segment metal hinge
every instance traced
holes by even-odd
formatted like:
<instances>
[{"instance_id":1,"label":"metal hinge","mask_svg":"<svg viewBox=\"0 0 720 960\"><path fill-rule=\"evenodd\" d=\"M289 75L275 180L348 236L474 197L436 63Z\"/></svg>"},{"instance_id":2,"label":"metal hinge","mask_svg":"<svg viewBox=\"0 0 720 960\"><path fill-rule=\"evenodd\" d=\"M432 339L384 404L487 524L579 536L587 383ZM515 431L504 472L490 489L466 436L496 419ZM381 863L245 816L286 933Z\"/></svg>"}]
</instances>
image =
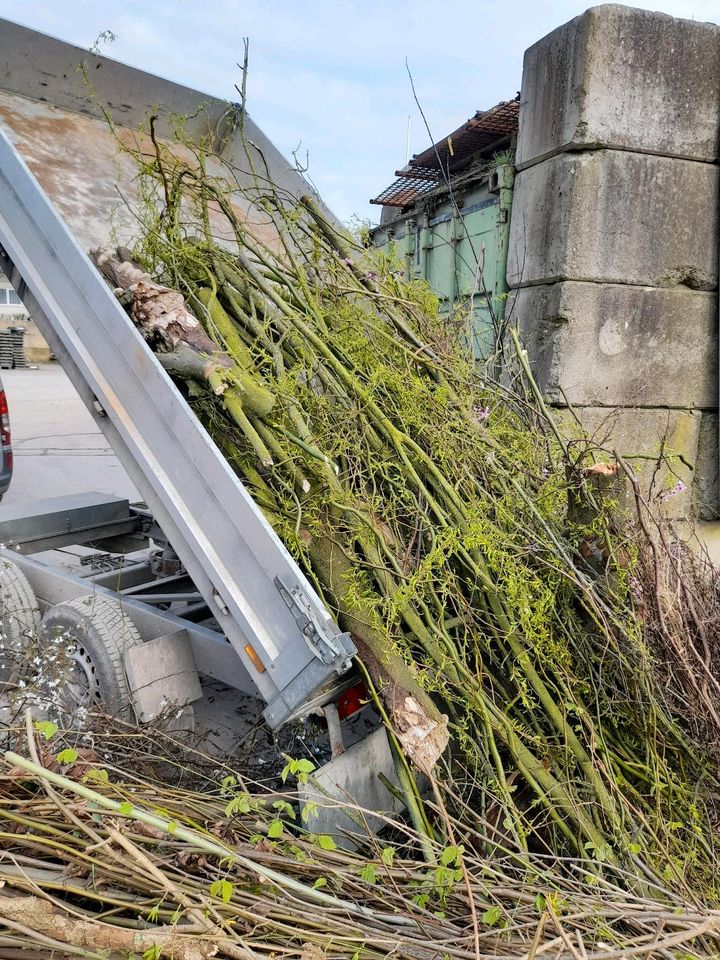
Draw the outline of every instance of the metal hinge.
<instances>
[{"instance_id":1,"label":"metal hinge","mask_svg":"<svg viewBox=\"0 0 720 960\"><path fill-rule=\"evenodd\" d=\"M356 651L349 633L340 633L331 621L320 618L299 584L291 588L277 575L274 582L284 601L293 615L308 646L316 657L323 663L334 668L341 675L350 668L351 658Z\"/></svg>"}]
</instances>

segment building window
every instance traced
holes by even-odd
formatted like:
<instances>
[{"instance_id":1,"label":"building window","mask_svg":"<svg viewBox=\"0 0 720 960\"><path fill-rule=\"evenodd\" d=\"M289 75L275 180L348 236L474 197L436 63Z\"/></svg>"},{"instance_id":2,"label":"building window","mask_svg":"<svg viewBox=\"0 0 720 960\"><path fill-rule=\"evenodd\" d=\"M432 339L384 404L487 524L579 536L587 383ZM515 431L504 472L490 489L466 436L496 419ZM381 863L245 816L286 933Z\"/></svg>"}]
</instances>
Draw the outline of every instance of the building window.
<instances>
[{"instance_id":1,"label":"building window","mask_svg":"<svg viewBox=\"0 0 720 960\"><path fill-rule=\"evenodd\" d=\"M22 301L16 292L11 288L8 292L8 303L12 305L22 305Z\"/></svg>"},{"instance_id":2,"label":"building window","mask_svg":"<svg viewBox=\"0 0 720 960\"><path fill-rule=\"evenodd\" d=\"M5 288L0 288L0 305L3 305L7 304L7 298L8 290Z\"/></svg>"}]
</instances>

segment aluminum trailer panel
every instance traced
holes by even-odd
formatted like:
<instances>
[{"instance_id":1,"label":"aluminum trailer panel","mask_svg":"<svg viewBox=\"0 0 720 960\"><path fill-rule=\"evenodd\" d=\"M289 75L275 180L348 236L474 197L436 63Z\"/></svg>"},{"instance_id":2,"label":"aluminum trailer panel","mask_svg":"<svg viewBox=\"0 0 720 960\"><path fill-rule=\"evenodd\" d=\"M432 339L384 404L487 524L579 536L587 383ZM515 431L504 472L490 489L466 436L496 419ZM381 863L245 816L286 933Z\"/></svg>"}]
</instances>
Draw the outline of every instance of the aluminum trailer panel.
<instances>
[{"instance_id":1,"label":"aluminum trailer panel","mask_svg":"<svg viewBox=\"0 0 720 960\"><path fill-rule=\"evenodd\" d=\"M103 185L97 185L91 171L77 167L63 190L63 178L50 178L41 158L52 146L36 147L33 165L43 170L54 197L72 226L71 230L5 133L0 133L0 244L4 252L0 263L163 530L267 703L266 718L273 728L298 715L332 678L348 669L354 647L349 637L341 633L318 597L137 331L85 253L88 221L82 214L83 203L96 203L99 190L117 182L117 170L102 159ZM103 233L94 242L105 240L111 213L101 204L90 220L103 220ZM90 155L87 141L78 140L73 156ZM25 112L49 109L28 100ZM120 73L141 74L115 64ZM66 121L59 110L54 123ZM102 123L93 117L82 122Z\"/></svg>"},{"instance_id":2,"label":"aluminum trailer panel","mask_svg":"<svg viewBox=\"0 0 720 960\"><path fill-rule=\"evenodd\" d=\"M0 544L6 545L19 552L31 554L69 544L82 542L82 533L89 530L96 539L131 532L140 526L139 518L130 514L128 500L95 492L90 492L1 507L0 512Z\"/></svg>"}]
</instances>

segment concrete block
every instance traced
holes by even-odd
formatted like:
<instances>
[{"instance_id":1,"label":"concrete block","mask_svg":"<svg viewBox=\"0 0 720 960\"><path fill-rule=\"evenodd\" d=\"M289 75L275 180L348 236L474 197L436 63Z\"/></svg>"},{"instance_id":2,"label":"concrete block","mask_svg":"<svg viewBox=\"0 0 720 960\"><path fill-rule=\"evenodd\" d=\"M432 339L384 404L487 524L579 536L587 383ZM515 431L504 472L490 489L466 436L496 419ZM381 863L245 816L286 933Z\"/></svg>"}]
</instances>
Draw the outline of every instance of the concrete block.
<instances>
[{"instance_id":1,"label":"concrete block","mask_svg":"<svg viewBox=\"0 0 720 960\"><path fill-rule=\"evenodd\" d=\"M516 179L511 223L508 280L511 287L568 279L665 287L682 285L701 290L714 290L718 282L718 202L720 183L718 167L704 163L620 151L604 150L559 155L521 172Z\"/></svg>"},{"instance_id":2,"label":"concrete block","mask_svg":"<svg viewBox=\"0 0 720 960\"><path fill-rule=\"evenodd\" d=\"M692 517L693 511L693 485L694 471L679 459L679 454L693 467L697 459L701 417L700 412L659 409L636 408L574 407L574 416L567 409L555 411L566 437L571 438L587 435L611 460L614 450L626 459L638 477L642 491L659 518L679 519ZM628 492L625 509L635 510ZM666 461L658 468L658 458L662 452Z\"/></svg>"},{"instance_id":3,"label":"concrete block","mask_svg":"<svg viewBox=\"0 0 720 960\"><path fill-rule=\"evenodd\" d=\"M688 537L691 547L697 545L713 564L715 567L720 568L720 522L716 521L706 522L696 524L692 529Z\"/></svg>"},{"instance_id":4,"label":"concrete block","mask_svg":"<svg viewBox=\"0 0 720 960\"><path fill-rule=\"evenodd\" d=\"M523 69L517 163L520 168L559 151L606 146L711 162L717 160L720 137L720 26L675 18L666 15L617 5L603 5L592 8L551 33L526 50Z\"/></svg>"},{"instance_id":5,"label":"concrete block","mask_svg":"<svg viewBox=\"0 0 720 960\"><path fill-rule=\"evenodd\" d=\"M572 405L591 406L603 405L713 409L717 408L718 362L717 337L718 295L690 290L686 287L663 288L567 281L560 283L523 288L511 295L509 305L528 352L530 363L540 386L551 401L562 404L566 398Z\"/></svg>"},{"instance_id":6,"label":"concrete block","mask_svg":"<svg viewBox=\"0 0 720 960\"><path fill-rule=\"evenodd\" d=\"M695 467L693 490L696 517L701 521L720 521L720 481L719 470L720 464L719 441L719 419L717 413L703 413L700 425L697 456Z\"/></svg>"},{"instance_id":7,"label":"concrete block","mask_svg":"<svg viewBox=\"0 0 720 960\"><path fill-rule=\"evenodd\" d=\"M140 722L149 722L161 714L166 707L182 708L202 697L202 691L188 636L184 629L128 649L125 656L125 667L136 713Z\"/></svg>"},{"instance_id":8,"label":"concrete block","mask_svg":"<svg viewBox=\"0 0 720 960\"><path fill-rule=\"evenodd\" d=\"M314 833L332 835L339 846L352 850L356 845L348 834L366 838L369 830L374 833L380 830L384 824L382 817L366 813L353 816L347 805L353 803L363 809L391 816L401 810L402 806L385 787L378 775L382 773L395 787L399 786L386 731L382 727L316 771L308 784L298 788L298 796L302 807L308 802L317 806L307 819L306 828Z\"/></svg>"}]
</instances>

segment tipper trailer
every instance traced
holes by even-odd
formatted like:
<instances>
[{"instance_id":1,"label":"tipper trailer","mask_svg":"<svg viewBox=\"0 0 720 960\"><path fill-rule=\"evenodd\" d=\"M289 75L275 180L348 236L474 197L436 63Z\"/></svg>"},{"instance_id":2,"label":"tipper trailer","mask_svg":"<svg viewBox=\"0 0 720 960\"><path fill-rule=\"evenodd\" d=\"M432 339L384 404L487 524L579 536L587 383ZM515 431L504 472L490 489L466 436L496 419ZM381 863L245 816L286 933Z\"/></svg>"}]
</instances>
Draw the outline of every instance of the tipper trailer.
<instances>
[{"instance_id":1,"label":"tipper trailer","mask_svg":"<svg viewBox=\"0 0 720 960\"><path fill-rule=\"evenodd\" d=\"M392 799L377 774L393 779L391 754L382 728L355 744L344 758L341 719L360 705L351 671L354 643L339 627L129 319L86 253L110 239L132 244L134 188L129 158L117 149L155 111L158 136L168 136L167 115L183 116L185 135L214 138L219 153L231 163L254 151L285 191L298 197L310 187L246 116L242 140L236 126L238 107L5 21L0 21L0 268L5 273L142 496L143 504L97 494L81 494L18 507L0 506L0 536L5 634L63 629L74 640L77 697L83 701L120 700L126 688L141 719L151 718L160 702L187 704L201 696L200 677L213 678L240 692L260 698L266 723L273 729L317 711L325 714L334 759L317 777L327 791L352 796L367 809L390 809ZM40 554L72 543L92 546L82 567L73 574ZM322 828L347 821L330 813Z\"/></svg>"}]
</instances>

